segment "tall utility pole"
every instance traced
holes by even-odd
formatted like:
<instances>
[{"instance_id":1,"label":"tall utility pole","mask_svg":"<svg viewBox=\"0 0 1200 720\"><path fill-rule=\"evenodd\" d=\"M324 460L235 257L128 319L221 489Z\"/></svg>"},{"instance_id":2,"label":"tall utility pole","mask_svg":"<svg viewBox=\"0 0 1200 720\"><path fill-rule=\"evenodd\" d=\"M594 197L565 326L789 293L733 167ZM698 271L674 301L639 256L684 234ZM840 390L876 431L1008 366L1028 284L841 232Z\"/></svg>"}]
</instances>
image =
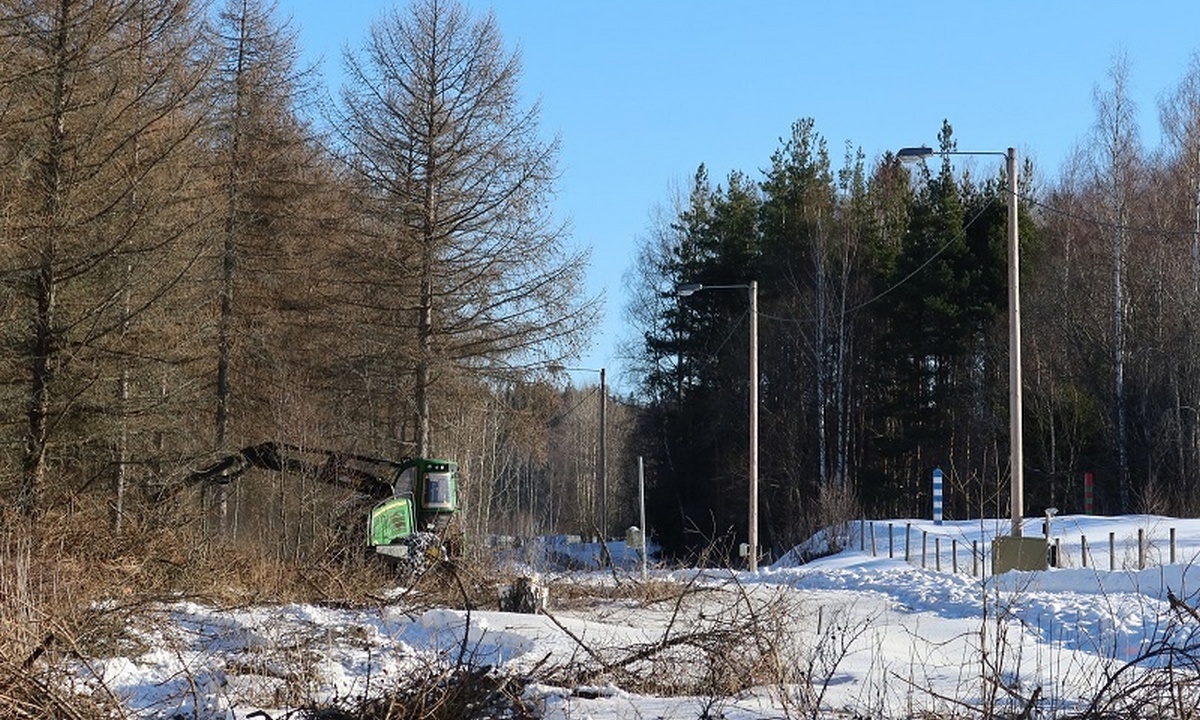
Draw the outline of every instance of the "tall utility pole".
<instances>
[{"instance_id":1,"label":"tall utility pole","mask_svg":"<svg viewBox=\"0 0 1200 720\"><path fill-rule=\"evenodd\" d=\"M759 548L758 541L758 395L758 324L757 301L757 280L752 280L749 284L750 317L749 342L749 487L749 524L748 533L749 555L749 570L757 573Z\"/></svg>"},{"instance_id":2,"label":"tall utility pole","mask_svg":"<svg viewBox=\"0 0 1200 720\"><path fill-rule=\"evenodd\" d=\"M1009 197L1007 224L1008 246L1009 305L1010 419L1011 509L1011 535L1019 538L1022 534L1023 498L1023 439L1019 275L1018 198L1016 149L1009 147L1006 153L1007 174Z\"/></svg>"},{"instance_id":3,"label":"tall utility pole","mask_svg":"<svg viewBox=\"0 0 1200 720\"><path fill-rule=\"evenodd\" d=\"M607 542L608 534L608 494L607 471L607 435L606 408L607 402L606 369L601 367L599 371L600 379L600 390L599 473L601 503L600 522L601 539Z\"/></svg>"}]
</instances>

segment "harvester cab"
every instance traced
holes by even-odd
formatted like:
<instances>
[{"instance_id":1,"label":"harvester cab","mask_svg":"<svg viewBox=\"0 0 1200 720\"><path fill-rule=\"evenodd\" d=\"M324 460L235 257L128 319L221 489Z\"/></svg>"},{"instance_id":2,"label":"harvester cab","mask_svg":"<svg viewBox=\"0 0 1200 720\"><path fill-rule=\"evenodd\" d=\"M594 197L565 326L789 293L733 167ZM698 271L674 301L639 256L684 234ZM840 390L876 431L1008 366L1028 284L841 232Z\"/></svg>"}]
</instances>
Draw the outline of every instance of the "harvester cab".
<instances>
[{"instance_id":1,"label":"harvester cab","mask_svg":"<svg viewBox=\"0 0 1200 720\"><path fill-rule=\"evenodd\" d=\"M457 500L458 464L447 460L417 458L401 461L392 484L392 496L375 504L369 515L367 532L368 544L380 555L400 559L433 551L446 552L447 528L458 510Z\"/></svg>"}]
</instances>

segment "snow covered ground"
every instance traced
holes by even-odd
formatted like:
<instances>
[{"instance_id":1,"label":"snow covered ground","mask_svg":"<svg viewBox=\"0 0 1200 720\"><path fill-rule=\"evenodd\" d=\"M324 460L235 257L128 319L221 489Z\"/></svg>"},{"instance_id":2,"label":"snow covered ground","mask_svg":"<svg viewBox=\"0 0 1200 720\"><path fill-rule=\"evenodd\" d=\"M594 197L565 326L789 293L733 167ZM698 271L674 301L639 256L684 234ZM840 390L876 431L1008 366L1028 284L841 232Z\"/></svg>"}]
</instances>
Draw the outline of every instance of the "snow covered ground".
<instances>
[{"instance_id":1,"label":"snow covered ground","mask_svg":"<svg viewBox=\"0 0 1200 720\"><path fill-rule=\"evenodd\" d=\"M840 532L846 550L800 565L796 558L828 542L824 536L755 574L722 570L653 568L644 584L636 557L617 543L612 555L626 567L616 573L582 570L560 573L538 557L533 564L551 590L548 614L534 615L415 607L400 595L376 608L339 609L304 605L215 608L182 601L139 613L111 654L84 662L79 675L92 689L119 696L137 717L247 720L252 717L282 718L305 701L349 703L386 692L414 674L462 665L534 679L521 694L526 707L546 718L744 718L810 716L814 706L824 714L905 717L926 711L963 714L966 706L1036 711L1043 716L1077 713L1096 697L1105 702L1133 699L1151 673L1200 658L1200 618L1187 610L1200 604L1200 520L1131 516L1054 518L1062 567L1040 572L984 573L988 558L971 559L971 548L984 554L994 534L1008 532L1008 521L876 521L871 524L854 524ZM567 554L585 564L596 556L595 546L557 542L553 556L559 564ZM1027 519L1025 534L1041 534L1041 521ZM692 689L683 695L653 688ZM1200 674L1189 668L1193 690Z\"/></svg>"}]
</instances>

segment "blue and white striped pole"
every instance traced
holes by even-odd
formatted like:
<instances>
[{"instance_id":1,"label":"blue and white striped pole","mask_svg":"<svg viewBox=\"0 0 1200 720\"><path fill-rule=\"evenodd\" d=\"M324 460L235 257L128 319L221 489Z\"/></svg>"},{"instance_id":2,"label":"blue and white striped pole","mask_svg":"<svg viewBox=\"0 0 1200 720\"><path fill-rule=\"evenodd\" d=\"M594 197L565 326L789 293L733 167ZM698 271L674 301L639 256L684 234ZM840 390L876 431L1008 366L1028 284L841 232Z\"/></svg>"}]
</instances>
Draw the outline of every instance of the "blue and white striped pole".
<instances>
[{"instance_id":1,"label":"blue and white striped pole","mask_svg":"<svg viewBox=\"0 0 1200 720\"><path fill-rule=\"evenodd\" d=\"M935 525L941 525L943 521L943 474L940 468L935 468L933 472L933 520Z\"/></svg>"}]
</instances>

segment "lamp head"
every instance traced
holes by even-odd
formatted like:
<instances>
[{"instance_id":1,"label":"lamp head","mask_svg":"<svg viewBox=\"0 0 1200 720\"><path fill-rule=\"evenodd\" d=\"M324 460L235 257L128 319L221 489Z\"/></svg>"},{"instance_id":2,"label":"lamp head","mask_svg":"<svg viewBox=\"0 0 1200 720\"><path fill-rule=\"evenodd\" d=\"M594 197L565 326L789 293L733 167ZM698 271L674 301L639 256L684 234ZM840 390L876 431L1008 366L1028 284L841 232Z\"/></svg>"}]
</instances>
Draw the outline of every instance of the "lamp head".
<instances>
[{"instance_id":1,"label":"lamp head","mask_svg":"<svg viewBox=\"0 0 1200 720\"><path fill-rule=\"evenodd\" d=\"M697 283L688 283L677 286L676 293L679 297L687 297L704 288L703 284Z\"/></svg>"},{"instance_id":2,"label":"lamp head","mask_svg":"<svg viewBox=\"0 0 1200 720\"><path fill-rule=\"evenodd\" d=\"M925 146L918 147L909 147L901 148L896 154L897 159L903 163L908 163L919 162L935 154L931 148Z\"/></svg>"}]
</instances>

